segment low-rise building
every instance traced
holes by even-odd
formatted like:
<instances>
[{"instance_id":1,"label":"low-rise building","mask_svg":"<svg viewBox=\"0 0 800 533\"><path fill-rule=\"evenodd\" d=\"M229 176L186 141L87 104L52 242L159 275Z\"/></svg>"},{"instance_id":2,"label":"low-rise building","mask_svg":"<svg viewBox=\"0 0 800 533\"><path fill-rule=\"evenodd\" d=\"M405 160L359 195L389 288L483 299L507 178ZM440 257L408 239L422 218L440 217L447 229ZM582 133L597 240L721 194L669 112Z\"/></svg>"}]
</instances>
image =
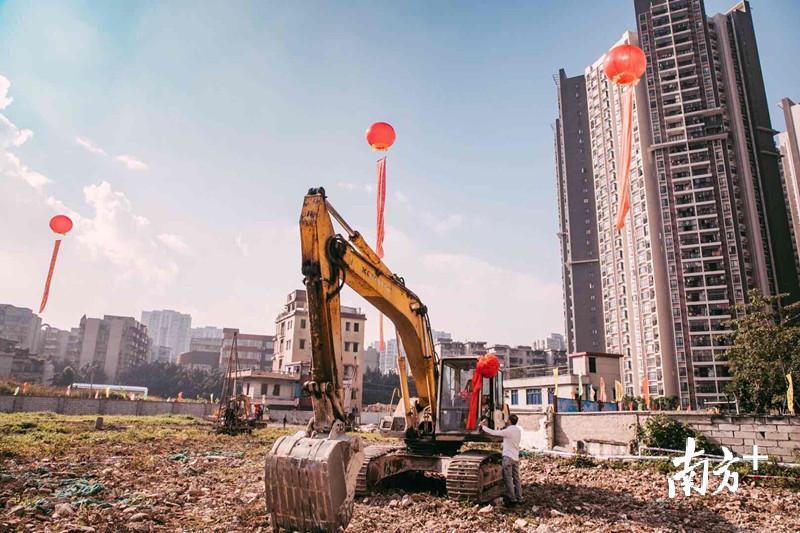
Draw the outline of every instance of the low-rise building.
<instances>
[{"instance_id":1,"label":"low-rise building","mask_svg":"<svg viewBox=\"0 0 800 533\"><path fill-rule=\"evenodd\" d=\"M178 354L177 364L192 369L200 369L208 372L219 369L219 351L204 351L195 350Z\"/></svg>"},{"instance_id":2,"label":"low-rise building","mask_svg":"<svg viewBox=\"0 0 800 533\"><path fill-rule=\"evenodd\" d=\"M276 319L275 355L272 370L276 372L293 372L303 366L297 363L311 363L311 337L306 290L296 290L289 293L283 309ZM342 356L344 367L344 388L348 391L344 403L345 409L351 413L353 409L361 413L363 394L362 387L363 375L364 329L366 317L359 308L341 305L340 310L342 345Z\"/></svg>"},{"instance_id":3,"label":"low-rise building","mask_svg":"<svg viewBox=\"0 0 800 533\"><path fill-rule=\"evenodd\" d=\"M237 380L242 383L242 393L250 397L253 403L269 406L299 407L300 389L300 375L251 369L252 370L243 370L234 374Z\"/></svg>"},{"instance_id":4,"label":"low-rise building","mask_svg":"<svg viewBox=\"0 0 800 533\"><path fill-rule=\"evenodd\" d=\"M189 351L194 351L215 352L219 355L223 346L223 336L218 337L193 337L190 342Z\"/></svg>"},{"instance_id":5,"label":"low-rise building","mask_svg":"<svg viewBox=\"0 0 800 533\"><path fill-rule=\"evenodd\" d=\"M54 373L53 363L43 357L31 354L29 350L20 348L18 341L0 338L0 378L10 379L21 382L44 384L51 384Z\"/></svg>"},{"instance_id":6,"label":"low-rise building","mask_svg":"<svg viewBox=\"0 0 800 533\"><path fill-rule=\"evenodd\" d=\"M64 330L47 325L41 329L39 336L37 354L48 359L61 361L67 359L67 353L70 340L70 331Z\"/></svg>"},{"instance_id":7,"label":"low-rise building","mask_svg":"<svg viewBox=\"0 0 800 533\"><path fill-rule=\"evenodd\" d=\"M446 338L442 337L435 345L436 352L443 358L449 357L472 356L478 356L488 354L487 342L483 341L456 341L451 338Z\"/></svg>"},{"instance_id":8,"label":"low-rise building","mask_svg":"<svg viewBox=\"0 0 800 533\"><path fill-rule=\"evenodd\" d=\"M238 328L224 328L222 344L219 353L219 367L225 369L230 355L234 334L237 336L237 351L240 370L257 370L268 371L272 369L272 362L275 345L275 337L270 335L240 333Z\"/></svg>"},{"instance_id":9,"label":"low-rise building","mask_svg":"<svg viewBox=\"0 0 800 533\"><path fill-rule=\"evenodd\" d=\"M0 338L15 341L20 349L26 349L34 353L37 351L38 347L40 331L42 326L41 318L29 308L19 307L8 304L0 304Z\"/></svg>"},{"instance_id":10,"label":"low-rise building","mask_svg":"<svg viewBox=\"0 0 800 533\"><path fill-rule=\"evenodd\" d=\"M590 386L595 392L595 399L599 398L602 377L605 385L607 400L613 402L615 381L620 381L620 361L621 355L595 352L582 352L568 355L569 364L559 365L555 367L546 365L540 366L512 368L504 371L503 386L505 400L512 411L545 411L553 402L552 398L556 385L556 379L553 370L558 368L558 398L572 398L577 391L579 384L583 384L582 398L587 401L591 396Z\"/></svg>"},{"instance_id":11,"label":"low-rise building","mask_svg":"<svg viewBox=\"0 0 800 533\"><path fill-rule=\"evenodd\" d=\"M380 370L380 352L372 347L368 347L364 352L364 358L363 358L365 370Z\"/></svg>"}]
</instances>

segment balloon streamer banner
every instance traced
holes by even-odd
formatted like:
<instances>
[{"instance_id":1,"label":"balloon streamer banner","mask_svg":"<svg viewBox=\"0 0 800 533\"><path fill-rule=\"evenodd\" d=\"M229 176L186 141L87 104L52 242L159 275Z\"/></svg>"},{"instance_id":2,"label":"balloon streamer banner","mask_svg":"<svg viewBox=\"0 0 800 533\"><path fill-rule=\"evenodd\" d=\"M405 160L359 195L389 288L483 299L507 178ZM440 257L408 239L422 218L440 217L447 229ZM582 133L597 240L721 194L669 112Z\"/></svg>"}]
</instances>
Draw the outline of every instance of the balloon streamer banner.
<instances>
[{"instance_id":1,"label":"balloon streamer banner","mask_svg":"<svg viewBox=\"0 0 800 533\"><path fill-rule=\"evenodd\" d=\"M385 233L385 225L384 221L386 194L386 156L377 161L377 209L376 252L379 258L384 258L383 244ZM379 345L380 351L385 351L384 326L384 316L382 312L379 315Z\"/></svg>"},{"instance_id":2,"label":"balloon streamer banner","mask_svg":"<svg viewBox=\"0 0 800 533\"><path fill-rule=\"evenodd\" d=\"M633 87L624 87L621 92L621 113L622 127L619 152L620 158L618 164L618 168L622 170L618 178L619 182L619 191L620 197L615 229L619 231L624 227L625 219L630 208L630 177L633 142Z\"/></svg>"},{"instance_id":3,"label":"balloon streamer banner","mask_svg":"<svg viewBox=\"0 0 800 533\"><path fill-rule=\"evenodd\" d=\"M60 247L61 243L61 239L56 239L53 250L50 262L42 298L39 309L39 315L43 312L46 306L49 296L50 288ZM64 215L57 215L50 219L49 226L53 232L60 235L64 235L72 229L73 225L72 220L68 217Z\"/></svg>"},{"instance_id":4,"label":"balloon streamer banner","mask_svg":"<svg viewBox=\"0 0 800 533\"><path fill-rule=\"evenodd\" d=\"M634 87L646 70L646 57L644 53L639 47L629 44L622 44L610 50L606 55L603 66L607 78L621 89L621 121L620 146L616 149L619 156L617 168L621 171L618 175L619 187L619 204L615 227L619 231L624 227L625 219L630 207L630 200L629 196L631 159L633 148L633 109Z\"/></svg>"},{"instance_id":5,"label":"balloon streamer banner","mask_svg":"<svg viewBox=\"0 0 800 533\"><path fill-rule=\"evenodd\" d=\"M386 156L377 161L377 173L378 177L377 192L377 214L376 237L376 254L381 260L384 256L383 244L385 232L384 218L386 195ZM386 152L395 141L396 135L392 126L385 122L377 122L370 125L365 134L367 142L373 150ZM383 325L384 317L380 312L379 317L379 351L385 351L384 329Z\"/></svg>"},{"instance_id":6,"label":"balloon streamer banner","mask_svg":"<svg viewBox=\"0 0 800 533\"><path fill-rule=\"evenodd\" d=\"M794 400L793 380L791 374L786 374L787 386L787 395L786 393L787 401L787 405L789 413L793 416L795 415Z\"/></svg>"}]
</instances>

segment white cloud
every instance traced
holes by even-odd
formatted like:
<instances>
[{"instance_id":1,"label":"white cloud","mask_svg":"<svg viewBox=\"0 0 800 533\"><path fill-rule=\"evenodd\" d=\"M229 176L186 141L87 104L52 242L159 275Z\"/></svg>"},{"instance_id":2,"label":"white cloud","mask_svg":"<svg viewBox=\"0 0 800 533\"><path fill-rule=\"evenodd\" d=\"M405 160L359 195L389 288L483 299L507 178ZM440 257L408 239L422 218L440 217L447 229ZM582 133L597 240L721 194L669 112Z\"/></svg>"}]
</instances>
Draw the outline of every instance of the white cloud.
<instances>
[{"instance_id":1,"label":"white cloud","mask_svg":"<svg viewBox=\"0 0 800 533\"><path fill-rule=\"evenodd\" d=\"M430 213L422 213L421 218L424 224L435 232L438 236L445 236L452 231L461 227L463 223L463 216L459 214L450 214L442 217L438 217Z\"/></svg>"},{"instance_id":2,"label":"white cloud","mask_svg":"<svg viewBox=\"0 0 800 533\"><path fill-rule=\"evenodd\" d=\"M397 274L404 278L407 286L416 293L428 307L433 328L450 332L458 339L484 340L490 343L512 344L530 344L533 340L562 329L561 288L559 282L546 282L527 272L509 269L482 258L464 254L447 254L424 249L411 237L394 226L387 228L386 255L384 262ZM367 342L377 338L377 313L368 305L364 305L368 315ZM344 303L360 303L353 296L345 298Z\"/></svg>"},{"instance_id":3,"label":"white cloud","mask_svg":"<svg viewBox=\"0 0 800 533\"><path fill-rule=\"evenodd\" d=\"M21 180L36 190L41 190L50 180L45 176L27 167L11 149L17 148L33 137L33 132L28 129L20 129L4 115L0 113L0 175ZM7 107L14 100L7 95L10 84L8 79L0 75L0 109Z\"/></svg>"},{"instance_id":4,"label":"white cloud","mask_svg":"<svg viewBox=\"0 0 800 533\"><path fill-rule=\"evenodd\" d=\"M184 255L189 253L190 249L188 245L183 240L179 235L173 234L163 233L156 236L157 240L170 249L176 252Z\"/></svg>"},{"instance_id":5,"label":"white cloud","mask_svg":"<svg viewBox=\"0 0 800 533\"><path fill-rule=\"evenodd\" d=\"M398 202L403 203L407 203L408 199L407 195L400 191L396 191L394 195L395 198Z\"/></svg>"},{"instance_id":6,"label":"white cloud","mask_svg":"<svg viewBox=\"0 0 800 533\"><path fill-rule=\"evenodd\" d=\"M78 225L77 240L87 248L93 258L103 258L115 266L124 278L138 276L142 281L160 286L170 283L178 273L179 267L174 261L164 258L157 246L151 241L148 229L149 221L144 217L136 214L131 203L124 193L112 189L110 183L104 181L97 185L89 185L83 189L85 202L94 210L94 216L85 218ZM158 240L165 244L159 235Z\"/></svg>"},{"instance_id":7,"label":"white cloud","mask_svg":"<svg viewBox=\"0 0 800 533\"><path fill-rule=\"evenodd\" d=\"M85 138L80 137L76 137L75 142L89 152L94 154L106 156L107 152L101 148L97 146L91 141Z\"/></svg>"},{"instance_id":8,"label":"white cloud","mask_svg":"<svg viewBox=\"0 0 800 533\"><path fill-rule=\"evenodd\" d=\"M144 162L133 156L125 154L121 154L112 157L117 161L126 166L129 170L140 171L145 171L149 169L149 166ZM83 137L76 137L74 142L92 154L108 157L109 155L107 151L100 147L92 141Z\"/></svg>"},{"instance_id":9,"label":"white cloud","mask_svg":"<svg viewBox=\"0 0 800 533\"><path fill-rule=\"evenodd\" d=\"M10 81L4 76L0 75L0 110L4 109L13 102L13 97L8 96L8 92L11 85Z\"/></svg>"},{"instance_id":10,"label":"white cloud","mask_svg":"<svg viewBox=\"0 0 800 533\"><path fill-rule=\"evenodd\" d=\"M241 234L236 236L235 241L236 246L241 252L243 256L248 257L250 254L249 243L245 242Z\"/></svg>"},{"instance_id":11,"label":"white cloud","mask_svg":"<svg viewBox=\"0 0 800 533\"><path fill-rule=\"evenodd\" d=\"M338 182L337 187L350 191L362 191L368 194L374 193L376 189L374 185L370 184L358 184L350 182Z\"/></svg>"},{"instance_id":12,"label":"white cloud","mask_svg":"<svg viewBox=\"0 0 800 533\"><path fill-rule=\"evenodd\" d=\"M136 171L145 171L149 169L148 165L140 160L132 156L123 154L115 157L116 160L122 162L128 169Z\"/></svg>"}]
</instances>

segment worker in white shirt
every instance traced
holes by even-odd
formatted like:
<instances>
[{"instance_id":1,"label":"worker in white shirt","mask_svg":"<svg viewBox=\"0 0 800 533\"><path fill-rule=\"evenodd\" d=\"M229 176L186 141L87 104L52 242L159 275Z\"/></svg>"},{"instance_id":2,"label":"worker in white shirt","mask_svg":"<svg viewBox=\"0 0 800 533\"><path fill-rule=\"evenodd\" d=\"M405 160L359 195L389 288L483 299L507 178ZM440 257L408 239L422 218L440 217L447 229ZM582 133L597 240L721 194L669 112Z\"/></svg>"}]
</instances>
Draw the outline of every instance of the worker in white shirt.
<instances>
[{"instance_id":1,"label":"worker in white shirt","mask_svg":"<svg viewBox=\"0 0 800 533\"><path fill-rule=\"evenodd\" d=\"M502 470L506 488L506 502L511 505L516 505L522 502L522 495L521 484L519 474L519 449L521 438L521 428L517 427L518 417L514 414L509 415L509 421L504 429L496 430L485 426L485 421L482 420L480 424L481 429L491 435L503 437L502 464Z\"/></svg>"}]
</instances>

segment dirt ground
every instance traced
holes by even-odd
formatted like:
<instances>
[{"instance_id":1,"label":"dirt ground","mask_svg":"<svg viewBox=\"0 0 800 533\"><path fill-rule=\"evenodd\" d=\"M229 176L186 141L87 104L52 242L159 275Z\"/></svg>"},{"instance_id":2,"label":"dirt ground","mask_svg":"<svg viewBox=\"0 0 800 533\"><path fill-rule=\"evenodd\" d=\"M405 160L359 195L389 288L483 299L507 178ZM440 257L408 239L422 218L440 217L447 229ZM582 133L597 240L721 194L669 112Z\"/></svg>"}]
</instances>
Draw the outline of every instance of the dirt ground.
<instances>
[{"instance_id":1,"label":"dirt ground","mask_svg":"<svg viewBox=\"0 0 800 533\"><path fill-rule=\"evenodd\" d=\"M258 430L251 436L232 437L212 434L208 426L188 417L107 417L105 430L94 430L94 417L69 417L45 414L0 415L0 531L271 531L263 506L263 458L270 445L284 431L277 429ZM539 532L604 530L612 531L800 531L800 493L793 489L764 487L745 479L736 494L724 493L714 496L668 499L666 475L655 468L573 462L539 457L523 459L521 466L525 503L517 508L470 505L441 497L442 483L431 479L404 479L356 502L355 514L348 531L392 532L497 531L524 531Z\"/></svg>"}]
</instances>

